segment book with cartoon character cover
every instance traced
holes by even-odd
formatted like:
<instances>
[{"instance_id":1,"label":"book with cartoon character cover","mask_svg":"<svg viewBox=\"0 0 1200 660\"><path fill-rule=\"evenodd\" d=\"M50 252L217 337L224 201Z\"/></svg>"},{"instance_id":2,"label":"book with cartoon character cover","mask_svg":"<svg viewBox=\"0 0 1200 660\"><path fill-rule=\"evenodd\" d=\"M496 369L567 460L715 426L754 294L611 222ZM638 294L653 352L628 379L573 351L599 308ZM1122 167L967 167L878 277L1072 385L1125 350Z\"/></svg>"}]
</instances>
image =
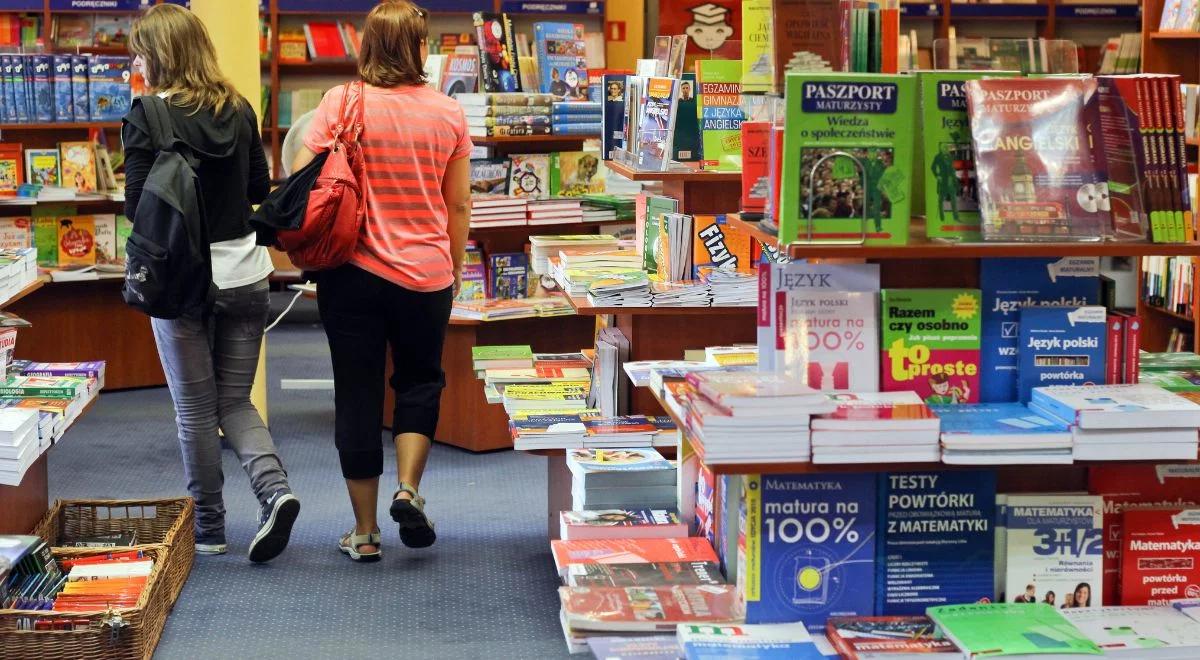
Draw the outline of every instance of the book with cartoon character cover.
<instances>
[{"instance_id":1,"label":"book with cartoon character cover","mask_svg":"<svg viewBox=\"0 0 1200 660\"><path fill-rule=\"evenodd\" d=\"M787 76L787 109L779 212L777 216L780 244L809 238L808 218L812 218L812 241L857 241L864 237L868 245L907 243L911 216L914 116L917 104L916 81L913 77L879 74L806 73Z\"/></svg>"},{"instance_id":2,"label":"book with cartoon character cover","mask_svg":"<svg viewBox=\"0 0 1200 660\"><path fill-rule=\"evenodd\" d=\"M981 297L979 289L886 289L881 292L882 327L882 342L880 352L883 391L916 391L928 404L953 404L979 402Z\"/></svg>"},{"instance_id":3,"label":"book with cartoon character cover","mask_svg":"<svg viewBox=\"0 0 1200 660\"><path fill-rule=\"evenodd\" d=\"M513 34L511 21L507 15L483 12L477 12L472 15L479 45L480 69L481 80L480 87L482 92L492 93L499 92L521 92L520 72Z\"/></svg>"},{"instance_id":4,"label":"book with cartoon character cover","mask_svg":"<svg viewBox=\"0 0 1200 660\"><path fill-rule=\"evenodd\" d=\"M588 79L584 25L577 23L539 22L534 24L534 35L538 69L539 91L566 100L587 100Z\"/></svg>"}]
</instances>

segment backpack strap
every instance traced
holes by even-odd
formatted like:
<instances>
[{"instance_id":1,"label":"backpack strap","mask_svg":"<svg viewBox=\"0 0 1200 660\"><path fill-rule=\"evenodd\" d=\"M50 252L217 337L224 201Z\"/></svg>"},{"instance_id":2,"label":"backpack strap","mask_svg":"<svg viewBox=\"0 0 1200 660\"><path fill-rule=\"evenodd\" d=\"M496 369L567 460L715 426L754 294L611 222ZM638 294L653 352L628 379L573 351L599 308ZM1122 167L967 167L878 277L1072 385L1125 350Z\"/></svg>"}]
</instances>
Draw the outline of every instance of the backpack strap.
<instances>
[{"instance_id":1,"label":"backpack strap","mask_svg":"<svg viewBox=\"0 0 1200 660\"><path fill-rule=\"evenodd\" d=\"M143 96L138 99L142 105L147 121L147 126L154 148L158 151L166 151L175 149L176 138L166 101L157 95L151 94Z\"/></svg>"}]
</instances>

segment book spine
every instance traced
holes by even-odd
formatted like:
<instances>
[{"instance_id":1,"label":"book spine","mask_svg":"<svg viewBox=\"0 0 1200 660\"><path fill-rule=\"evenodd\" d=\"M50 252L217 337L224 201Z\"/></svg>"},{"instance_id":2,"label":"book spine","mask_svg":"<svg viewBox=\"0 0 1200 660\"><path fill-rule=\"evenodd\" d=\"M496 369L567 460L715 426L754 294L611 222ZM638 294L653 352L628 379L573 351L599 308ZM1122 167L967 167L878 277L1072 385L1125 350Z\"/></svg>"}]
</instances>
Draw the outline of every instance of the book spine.
<instances>
[{"instance_id":1,"label":"book spine","mask_svg":"<svg viewBox=\"0 0 1200 660\"><path fill-rule=\"evenodd\" d=\"M513 78L513 87L515 91L533 91L531 90L522 90L521 83L520 67L516 39L516 35L512 21L508 14L502 14L501 18L504 29L504 36L509 55L511 74Z\"/></svg>"},{"instance_id":2,"label":"book spine","mask_svg":"<svg viewBox=\"0 0 1200 660\"><path fill-rule=\"evenodd\" d=\"M1180 241L1185 242L1194 241L1196 237L1194 211L1192 207L1186 155L1187 137L1187 119L1185 113L1185 103L1178 78L1172 77L1166 82L1170 96L1169 102L1174 118L1174 137L1176 144L1176 152L1179 156L1180 161L1175 169L1177 180L1177 186L1180 193L1180 209L1183 232Z\"/></svg>"},{"instance_id":3,"label":"book spine","mask_svg":"<svg viewBox=\"0 0 1200 660\"><path fill-rule=\"evenodd\" d=\"M21 387L0 387L0 397L31 398L74 398L78 393L75 388L37 387Z\"/></svg>"},{"instance_id":4,"label":"book spine","mask_svg":"<svg viewBox=\"0 0 1200 660\"><path fill-rule=\"evenodd\" d=\"M1123 382L1122 372L1123 368L1123 317L1118 314L1108 314L1107 319L1106 356L1106 383L1114 384Z\"/></svg>"},{"instance_id":5,"label":"book spine","mask_svg":"<svg viewBox=\"0 0 1200 660\"><path fill-rule=\"evenodd\" d=\"M599 123L591 124L563 124L555 125L553 129L553 134L578 135L589 135L598 134L601 128Z\"/></svg>"},{"instance_id":6,"label":"book spine","mask_svg":"<svg viewBox=\"0 0 1200 660\"><path fill-rule=\"evenodd\" d=\"M604 117L600 114L582 114L570 113L562 114L557 112L550 116L552 122L557 125L564 124L593 124L597 125L602 123Z\"/></svg>"},{"instance_id":7,"label":"book spine","mask_svg":"<svg viewBox=\"0 0 1200 660\"><path fill-rule=\"evenodd\" d=\"M34 105L36 120L42 123L54 122L56 118L56 105L53 92L52 76L53 60L51 56L45 55L37 55L32 58L34 67L33 76Z\"/></svg>"},{"instance_id":8,"label":"book spine","mask_svg":"<svg viewBox=\"0 0 1200 660\"><path fill-rule=\"evenodd\" d=\"M501 125L499 126L484 127L488 136L522 136L545 135L551 134L552 130L550 126L509 125Z\"/></svg>"},{"instance_id":9,"label":"book spine","mask_svg":"<svg viewBox=\"0 0 1200 660\"><path fill-rule=\"evenodd\" d=\"M1127 315L1124 326L1124 342L1123 353L1124 365L1123 382L1129 384L1138 384L1140 334L1141 318L1136 315Z\"/></svg>"}]
</instances>

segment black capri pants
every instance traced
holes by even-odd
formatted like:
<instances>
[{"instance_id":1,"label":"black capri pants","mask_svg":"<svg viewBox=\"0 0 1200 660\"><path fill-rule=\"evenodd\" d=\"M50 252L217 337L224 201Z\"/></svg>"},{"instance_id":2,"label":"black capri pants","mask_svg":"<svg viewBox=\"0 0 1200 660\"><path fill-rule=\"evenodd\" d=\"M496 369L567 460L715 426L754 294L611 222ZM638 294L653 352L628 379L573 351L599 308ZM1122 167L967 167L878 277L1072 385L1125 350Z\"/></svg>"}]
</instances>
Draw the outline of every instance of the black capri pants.
<instances>
[{"instance_id":1,"label":"black capri pants","mask_svg":"<svg viewBox=\"0 0 1200 660\"><path fill-rule=\"evenodd\" d=\"M385 365L387 347L391 346L393 373L390 383L395 392L392 434L417 433L433 438L439 417L440 397L446 381L440 362L453 299L453 286L436 292L414 292L350 264L319 274L318 307L330 347L335 387L335 440L344 479L366 479L380 476L383 471L382 439Z\"/></svg>"}]
</instances>

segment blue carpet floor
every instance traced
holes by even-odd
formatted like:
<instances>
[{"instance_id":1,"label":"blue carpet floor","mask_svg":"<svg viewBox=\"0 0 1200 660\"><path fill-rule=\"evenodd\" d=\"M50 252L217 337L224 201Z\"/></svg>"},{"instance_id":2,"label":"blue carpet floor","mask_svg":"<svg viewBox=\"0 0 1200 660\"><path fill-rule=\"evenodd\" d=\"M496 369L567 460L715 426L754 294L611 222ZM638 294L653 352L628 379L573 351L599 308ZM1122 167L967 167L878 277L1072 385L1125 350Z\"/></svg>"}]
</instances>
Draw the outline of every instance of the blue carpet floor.
<instances>
[{"instance_id":1,"label":"blue carpet floor","mask_svg":"<svg viewBox=\"0 0 1200 660\"><path fill-rule=\"evenodd\" d=\"M385 493L380 493L385 559L378 564L356 565L337 552L336 539L353 523L332 444L333 410L331 392L279 390L279 378L329 378L330 368L323 334L317 326L281 325L269 339L270 423L303 510L286 553L274 562L260 567L245 560L246 547L257 526L257 505L233 453L226 451L225 469L230 553L221 557L197 557L196 565L167 625L156 658L555 658L567 656L557 620L556 578L547 545L545 527L545 459L509 452L479 455L436 445L422 487L440 535L434 548L416 551L403 548L386 513ZM106 394L50 454L50 497L117 498L185 495L170 398L165 388ZM383 484L395 484L394 459L389 445Z\"/></svg>"}]
</instances>

